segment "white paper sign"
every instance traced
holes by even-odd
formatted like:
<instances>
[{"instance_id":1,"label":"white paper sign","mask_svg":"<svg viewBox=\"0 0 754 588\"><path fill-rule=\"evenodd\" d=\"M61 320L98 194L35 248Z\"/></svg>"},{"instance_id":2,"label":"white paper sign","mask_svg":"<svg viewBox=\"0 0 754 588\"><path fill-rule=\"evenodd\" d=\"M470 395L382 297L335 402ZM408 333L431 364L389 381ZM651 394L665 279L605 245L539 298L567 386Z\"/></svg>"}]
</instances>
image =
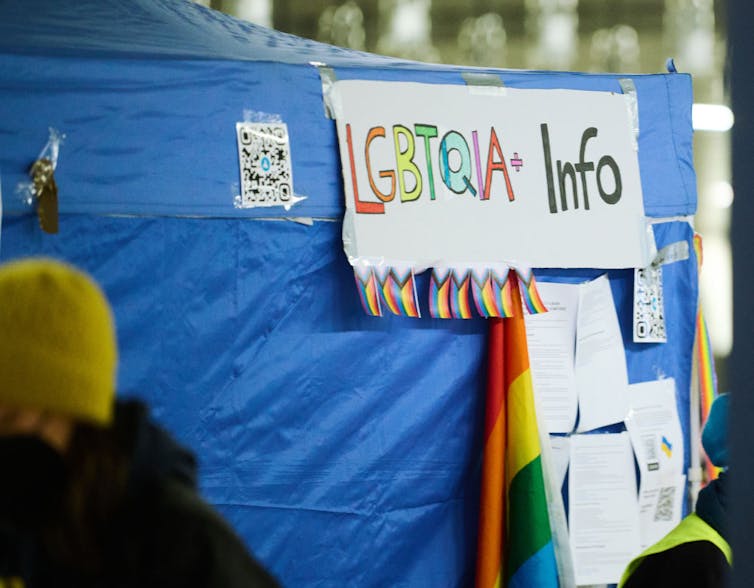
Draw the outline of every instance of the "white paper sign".
<instances>
[{"instance_id":1,"label":"white paper sign","mask_svg":"<svg viewBox=\"0 0 754 588\"><path fill-rule=\"evenodd\" d=\"M550 443L553 467L553 471L558 487L562 488L569 465L570 457L570 437L566 436L562 436L550 435Z\"/></svg>"},{"instance_id":2,"label":"white paper sign","mask_svg":"<svg viewBox=\"0 0 754 588\"><path fill-rule=\"evenodd\" d=\"M604 275L590 282L581 284L577 328L575 375L580 411L578 430L585 431L624 421L628 411L628 401L627 394L628 380L623 341L608 278Z\"/></svg>"},{"instance_id":3,"label":"white paper sign","mask_svg":"<svg viewBox=\"0 0 754 588\"><path fill-rule=\"evenodd\" d=\"M477 263L523 263L533 267L646 267L654 254L654 241L645 221L637 155L632 143L632 127L625 96L608 92L495 88L479 93L465 86L452 85L344 80L335 82L325 96L336 118L346 201L343 238L346 252L353 264L356 260L405 261L417 267L456 266Z\"/></svg>"},{"instance_id":4,"label":"white paper sign","mask_svg":"<svg viewBox=\"0 0 754 588\"><path fill-rule=\"evenodd\" d=\"M640 553L640 539L634 463L629 438L626 433L573 435L570 442L571 448L569 483L569 519L571 543L575 559L577 585L589 584L617 583L629 561Z\"/></svg>"},{"instance_id":5,"label":"white paper sign","mask_svg":"<svg viewBox=\"0 0 754 588\"><path fill-rule=\"evenodd\" d=\"M577 411L577 397L574 379L574 358L576 334L576 321L579 298L579 285L542 282L537 282L537 288L548 312L525 316L527 341L529 351L530 365L534 390L545 425L549 433L568 433L573 430Z\"/></svg>"}]
</instances>

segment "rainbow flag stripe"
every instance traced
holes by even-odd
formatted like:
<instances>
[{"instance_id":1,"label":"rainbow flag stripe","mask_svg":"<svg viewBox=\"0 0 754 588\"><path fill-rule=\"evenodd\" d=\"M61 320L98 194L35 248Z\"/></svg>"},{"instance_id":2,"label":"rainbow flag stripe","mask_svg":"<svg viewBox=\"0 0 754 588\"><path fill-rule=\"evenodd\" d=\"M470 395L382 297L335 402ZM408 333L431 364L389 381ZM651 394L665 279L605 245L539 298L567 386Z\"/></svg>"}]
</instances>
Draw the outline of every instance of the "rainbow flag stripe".
<instances>
[{"instance_id":1,"label":"rainbow flag stripe","mask_svg":"<svg viewBox=\"0 0 754 588\"><path fill-rule=\"evenodd\" d=\"M487 354L487 378L484 444L481 486L477 552L476 583L477 588L499 588L502 570L503 539L505 526L504 475L505 444L507 440L504 380L503 375L503 319L493 317L489 322Z\"/></svg>"},{"instance_id":2,"label":"rainbow flag stripe","mask_svg":"<svg viewBox=\"0 0 754 588\"><path fill-rule=\"evenodd\" d=\"M450 297L450 307L452 318L468 319L472 318L471 306L469 302L469 293L471 277L471 272L465 272L461 277L454 271L451 272Z\"/></svg>"},{"instance_id":3,"label":"rainbow flag stripe","mask_svg":"<svg viewBox=\"0 0 754 588\"><path fill-rule=\"evenodd\" d=\"M452 318L450 307L449 295L451 279L451 271L440 268L434 268L430 277L429 296L429 308L431 317L436 318L448 319Z\"/></svg>"},{"instance_id":4,"label":"rainbow flag stripe","mask_svg":"<svg viewBox=\"0 0 754 588\"><path fill-rule=\"evenodd\" d=\"M369 316L382 316L382 313L378 291L377 280L372 267L354 267L354 274L357 288L363 309Z\"/></svg>"},{"instance_id":5,"label":"rainbow flag stripe","mask_svg":"<svg viewBox=\"0 0 754 588\"><path fill-rule=\"evenodd\" d=\"M513 317L490 321L490 354L488 369L487 411L485 427L485 451L483 466L476 584L478 588L517 587L557 588L559 584L542 469L541 453L521 298L513 296ZM513 282L513 289L518 290L518 279L512 270L508 279ZM502 524L487 520L499 514ZM502 331L502 344L497 344L498 328Z\"/></svg>"},{"instance_id":6,"label":"rainbow flag stripe","mask_svg":"<svg viewBox=\"0 0 754 588\"><path fill-rule=\"evenodd\" d=\"M419 307L417 301L414 274L411 268L401 271L394 268L390 268L379 281L381 293L386 305L391 312L396 315L412 317L416 318L420 317Z\"/></svg>"},{"instance_id":7,"label":"rainbow flag stripe","mask_svg":"<svg viewBox=\"0 0 754 588\"><path fill-rule=\"evenodd\" d=\"M717 396L717 384L713 353L710 342L709 334L701 305L699 302L697 313L695 333L696 337L696 357L700 396L700 408L701 426L703 427L707 420L712 403ZM697 233L692 240L697 260L698 273L700 274L703 256L701 235ZM721 469L715 466L708 459L704 462L708 480L716 479Z\"/></svg>"}]
</instances>

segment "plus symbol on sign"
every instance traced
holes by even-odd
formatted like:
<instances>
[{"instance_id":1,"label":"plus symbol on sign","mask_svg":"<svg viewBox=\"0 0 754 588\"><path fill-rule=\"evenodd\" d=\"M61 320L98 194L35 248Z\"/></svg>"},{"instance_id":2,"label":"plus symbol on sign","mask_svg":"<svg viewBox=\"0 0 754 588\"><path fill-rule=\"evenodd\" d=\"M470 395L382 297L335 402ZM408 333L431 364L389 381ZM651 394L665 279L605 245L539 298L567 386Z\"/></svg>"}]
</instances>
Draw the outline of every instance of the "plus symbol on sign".
<instances>
[{"instance_id":1,"label":"plus symbol on sign","mask_svg":"<svg viewBox=\"0 0 754 588\"><path fill-rule=\"evenodd\" d=\"M518 152L514 152L514 157L510 160L511 164L516 170L516 172L519 172L521 167L523 166L523 159L519 156Z\"/></svg>"}]
</instances>

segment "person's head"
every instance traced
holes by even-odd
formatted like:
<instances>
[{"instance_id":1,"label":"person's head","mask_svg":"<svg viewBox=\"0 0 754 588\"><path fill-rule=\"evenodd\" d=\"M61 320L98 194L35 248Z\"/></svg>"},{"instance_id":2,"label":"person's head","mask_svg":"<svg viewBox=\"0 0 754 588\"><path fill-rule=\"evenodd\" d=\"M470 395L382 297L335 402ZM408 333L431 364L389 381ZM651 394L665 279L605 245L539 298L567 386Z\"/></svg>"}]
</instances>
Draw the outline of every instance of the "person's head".
<instances>
[{"instance_id":1,"label":"person's head","mask_svg":"<svg viewBox=\"0 0 754 588\"><path fill-rule=\"evenodd\" d=\"M0 436L19 435L36 436L63 454L67 448L72 430L77 422L106 427L112 419L117 359L116 337L111 309L102 291L88 275L66 263L44 258L33 258L0 265Z\"/></svg>"},{"instance_id":2,"label":"person's head","mask_svg":"<svg viewBox=\"0 0 754 588\"><path fill-rule=\"evenodd\" d=\"M721 394L712 403L708 417L702 433L702 444L706 454L710 461L717 467L727 467L729 464L729 449L728 442L729 394Z\"/></svg>"},{"instance_id":3,"label":"person's head","mask_svg":"<svg viewBox=\"0 0 754 588\"><path fill-rule=\"evenodd\" d=\"M98 528L103 528L124 492L127 479L127 458L117 446L113 426L117 357L116 337L112 311L103 293L91 277L66 263L44 258L34 258L0 265L0 478L0 523L41 533L50 555L82 568L95 569L100 563Z\"/></svg>"}]
</instances>

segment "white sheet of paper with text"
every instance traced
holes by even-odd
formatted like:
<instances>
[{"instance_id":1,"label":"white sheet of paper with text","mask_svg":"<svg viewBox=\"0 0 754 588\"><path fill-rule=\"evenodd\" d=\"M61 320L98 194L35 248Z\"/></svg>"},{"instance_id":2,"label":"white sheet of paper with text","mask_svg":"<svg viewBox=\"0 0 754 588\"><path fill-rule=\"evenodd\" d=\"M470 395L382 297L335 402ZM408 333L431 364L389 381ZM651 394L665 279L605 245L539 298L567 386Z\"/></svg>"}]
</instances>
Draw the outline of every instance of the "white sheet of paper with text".
<instances>
[{"instance_id":1,"label":"white sheet of paper with text","mask_svg":"<svg viewBox=\"0 0 754 588\"><path fill-rule=\"evenodd\" d=\"M560 436L550 435L550 441L553 469L553 473L559 488L562 488L569 465L570 457L570 438L566 436Z\"/></svg>"},{"instance_id":2,"label":"white sheet of paper with text","mask_svg":"<svg viewBox=\"0 0 754 588\"><path fill-rule=\"evenodd\" d=\"M675 382L671 377L660 380L629 385L629 412L625 422L639 466L640 478L639 500L640 512L640 525L642 548L652 545L679 523L681 519L686 478L683 473L684 451L682 431L676 403Z\"/></svg>"},{"instance_id":3,"label":"white sheet of paper with text","mask_svg":"<svg viewBox=\"0 0 754 588\"><path fill-rule=\"evenodd\" d=\"M549 433L570 433L574 428L577 410L577 398L574 377L574 363L576 328L576 322L580 285L542 282L537 282L537 289L549 312L544 313L525 315L527 340L533 385L543 419Z\"/></svg>"},{"instance_id":4,"label":"white sheet of paper with text","mask_svg":"<svg viewBox=\"0 0 754 588\"><path fill-rule=\"evenodd\" d=\"M592 281L580 285L580 290L576 337L575 380L579 402L579 421L577 430L581 432L624 421L628 411L627 389L628 381L624 347L608 277L604 275Z\"/></svg>"},{"instance_id":5,"label":"white sheet of paper with text","mask_svg":"<svg viewBox=\"0 0 754 588\"><path fill-rule=\"evenodd\" d=\"M683 472L684 456L684 441L676 402L675 381L671 377L660 380L633 384L628 387L629 410L625 422L636 455L642 481L652 477L661 478L672 483Z\"/></svg>"},{"instance_id":6,"label":"white sheet of paper with text","mask_svg":"<svg viewBox=\"0 0 754 588\"><path fill-rule=\"evenodd\" d=\"M641 550L657 542L675 527L681 519L686 482L686 475L680 474L672 480L664 480L659 477L641 481L639 495Z\"/></svg>"},{"instance_id":7,"label":"white sheet of paper with text","mask_svg":"<svg viewBox=\"0 0 754 588\"><path fill-rule=\"evenodd\" d=\"M628 433L571 435L571 451L569 481L569 514L570 536L575 561L577 585L589 584L617 583L630 560L640 552L639 512L636 491L636 482L633 456Z\"/></svg>"}]
</instances>

